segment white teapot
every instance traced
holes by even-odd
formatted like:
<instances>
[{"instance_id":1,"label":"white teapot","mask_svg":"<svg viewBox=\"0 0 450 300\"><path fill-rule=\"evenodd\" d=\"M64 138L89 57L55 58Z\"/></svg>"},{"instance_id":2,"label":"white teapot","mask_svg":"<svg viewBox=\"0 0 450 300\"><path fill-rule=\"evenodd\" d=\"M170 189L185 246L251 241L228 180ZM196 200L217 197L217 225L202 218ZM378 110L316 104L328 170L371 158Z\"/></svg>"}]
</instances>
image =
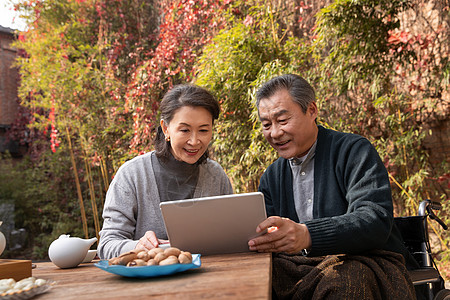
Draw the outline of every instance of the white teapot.
<instances>
[{"instance_id":1,"label":"white teapot","mask_svg":"<svg viewBox=\"0 0 450 300\"><path fill-rule=\"evenodd\" d=\"M70 235L65 235L63 234L57 239L53 241L49 247L48 254L51 261L57 266L61 268L72 268L78 266L85 258L91 245L97 241L97 238L85 239L74 237L70 237Z\"/></svg>"},{"instance_id":2,"label":"white teapot","mask_svg":"<svg viewBox=\"0 0 450 300\"><path fill-rule=\"evenodd\" d=\"M6 246L6 239L3 233L0 230L0 255L2 254ZM0 226L1 226L3 222L1 220L0 222Z\"/></svg>"}]
</instances>

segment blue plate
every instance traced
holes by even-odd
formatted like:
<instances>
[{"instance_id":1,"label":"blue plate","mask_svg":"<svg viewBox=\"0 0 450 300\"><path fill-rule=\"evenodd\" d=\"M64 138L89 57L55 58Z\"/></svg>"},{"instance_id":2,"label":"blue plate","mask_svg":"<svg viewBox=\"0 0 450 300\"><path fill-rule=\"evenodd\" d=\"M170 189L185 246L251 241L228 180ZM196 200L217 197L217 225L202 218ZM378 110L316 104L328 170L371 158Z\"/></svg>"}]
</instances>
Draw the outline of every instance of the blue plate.
<instances>
[{"instance_id":1,"label":"blue plate","mask_svg":"<svg viewBox=\"0 0 450 300\"><path fill-rule=\"evenodd\" d=\"M157 265L153 266L142 266L128 267L121 265L109 265L108 260L101 260L100 262L93 264L97 267L105 271L115 274L127 277L132 277L143 278L163 276L185 271L190 269L199 268L201 265L200 254L192 254L192 263L188 264L177 264L161 266Z\"/></svg>"}]
</instances>

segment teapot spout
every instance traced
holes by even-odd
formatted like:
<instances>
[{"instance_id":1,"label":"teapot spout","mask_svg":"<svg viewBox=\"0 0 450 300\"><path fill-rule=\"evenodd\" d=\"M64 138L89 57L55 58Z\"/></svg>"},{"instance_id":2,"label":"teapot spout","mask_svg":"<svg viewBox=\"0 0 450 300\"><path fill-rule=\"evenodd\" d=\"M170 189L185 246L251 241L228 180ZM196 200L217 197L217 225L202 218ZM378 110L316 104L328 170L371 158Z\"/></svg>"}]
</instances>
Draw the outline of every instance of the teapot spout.
<instances>
[{"instance_id":1,"label":"teapot spout","mask_svg":"<svg viewBox=\"0 0 450 300\"><path fill-rule=\"evenodd\" d=\"M85 240L87 246L88 244L89 246L89 247L93 245L97 240L97 239L95 236L94 238L88 239Z\"/></svg>"}]
</instances>

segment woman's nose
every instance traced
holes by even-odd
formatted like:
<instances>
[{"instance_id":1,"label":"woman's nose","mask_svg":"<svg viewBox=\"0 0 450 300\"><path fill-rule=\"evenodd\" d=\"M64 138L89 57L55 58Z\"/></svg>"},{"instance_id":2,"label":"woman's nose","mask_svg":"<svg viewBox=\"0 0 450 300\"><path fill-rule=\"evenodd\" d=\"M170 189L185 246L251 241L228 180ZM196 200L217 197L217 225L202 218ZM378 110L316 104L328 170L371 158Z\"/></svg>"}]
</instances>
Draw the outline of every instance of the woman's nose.
<instances>
[{"instance_id":1,"label":"woman's nose","mask_svg":"<svg viewBox=\"0 0 450 300\"><path fill-rule=\"evenodd\" d=\"M199 141L198 134L196 133L192 133L190 136L189 140L188 141L189 144L191 145L195 145L199 143Z\"/></svg>"}]
</instances>

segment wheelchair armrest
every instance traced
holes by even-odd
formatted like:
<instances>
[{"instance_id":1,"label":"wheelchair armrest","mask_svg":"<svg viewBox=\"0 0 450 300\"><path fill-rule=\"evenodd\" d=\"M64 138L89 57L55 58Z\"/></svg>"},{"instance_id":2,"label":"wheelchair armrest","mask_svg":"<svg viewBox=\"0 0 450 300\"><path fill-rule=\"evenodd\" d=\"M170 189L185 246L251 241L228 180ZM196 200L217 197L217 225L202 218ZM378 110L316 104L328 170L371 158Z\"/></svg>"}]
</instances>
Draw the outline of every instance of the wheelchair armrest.
<instances>
[{"instance_id":1,"label":"wheelchair armrest","mask_svg":"<svg viewBox=\"0 0 450 300\"><path fill-rule=\"evenodd\" d=\"M419 285L427 283L439 282L440 280L440 276L439 272L435 269L431 267L429 268L423 268L412 270L409 271L409 274L414 285Z\"/></svg>"}]
</instances>

